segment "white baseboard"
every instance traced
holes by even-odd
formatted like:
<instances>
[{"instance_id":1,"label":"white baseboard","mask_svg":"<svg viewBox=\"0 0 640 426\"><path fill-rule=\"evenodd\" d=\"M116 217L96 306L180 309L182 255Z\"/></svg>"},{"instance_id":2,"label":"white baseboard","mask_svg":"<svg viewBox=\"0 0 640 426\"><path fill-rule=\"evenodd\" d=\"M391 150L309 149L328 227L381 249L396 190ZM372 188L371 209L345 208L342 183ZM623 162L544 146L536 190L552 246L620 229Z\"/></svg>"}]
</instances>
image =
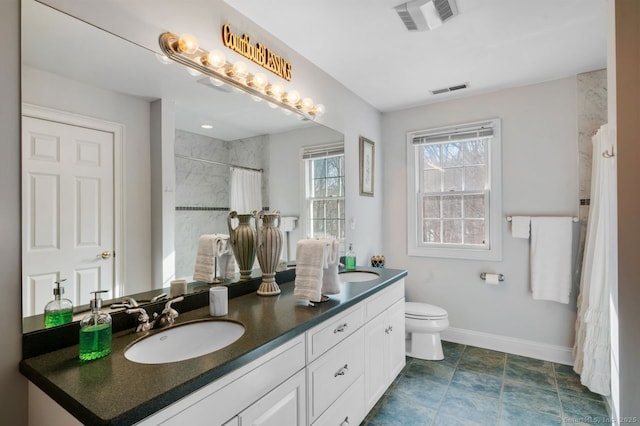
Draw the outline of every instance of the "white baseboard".
<instances>
[{"instance_id":1,"label":"white baseboard","mask_svg":"<svg viewBox=\"0 0 640 426\"><path fill-rule=\"evenodd\" d=\"M504 352L567 365L573 365L574 360L572 353L572 348L548 344L504 336L475 331L451 327L441 332L442 340Z\"/></svg>"}]
</instances>

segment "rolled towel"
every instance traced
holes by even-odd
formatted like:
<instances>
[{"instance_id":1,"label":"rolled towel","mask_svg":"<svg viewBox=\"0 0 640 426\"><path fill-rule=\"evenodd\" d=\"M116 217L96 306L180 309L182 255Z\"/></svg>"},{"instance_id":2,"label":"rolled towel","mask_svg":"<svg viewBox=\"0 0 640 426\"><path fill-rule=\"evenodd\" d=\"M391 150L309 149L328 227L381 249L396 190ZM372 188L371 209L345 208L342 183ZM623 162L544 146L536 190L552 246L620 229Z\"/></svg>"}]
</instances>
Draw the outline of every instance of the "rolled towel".
<instances>
[{"instance_id":1,"label":"rolled towel","mask_svg":"<svg viewBox=\"0 0 640 426\"><path fill-rule=\"evenodd\" d=\"M194 280L210 283L214 281L215 277L215 264L216 242L216 234L204 234L199 239L194 274Z\"/></svg>"},{"instance_id":2,"label":"rolled towel","mask_svg":"<svg viewBox=\"0 0 640 426\"><path fill-rule=\"evenodd\" d=\"M322 294L328 295L339 294L341 290L339 283L338 271L339 259L339 242L334 239L327 239L323 240L327 243L327 267L323 270L322 289Z\"/></svg>"},{"instance_id":3,"label":"rolled towel","mask_svg":"<svg viewBox=\"0 0 640 426\"><path fill-rule=\"evenodd\" d=\"M296 273L294 295L296 299L308 300L314 302L320 302L323 278L323 271L327 266L326 260L327 244L325 241L310 239L298 241L296 249Z\"/></svg>"}]
</instances>

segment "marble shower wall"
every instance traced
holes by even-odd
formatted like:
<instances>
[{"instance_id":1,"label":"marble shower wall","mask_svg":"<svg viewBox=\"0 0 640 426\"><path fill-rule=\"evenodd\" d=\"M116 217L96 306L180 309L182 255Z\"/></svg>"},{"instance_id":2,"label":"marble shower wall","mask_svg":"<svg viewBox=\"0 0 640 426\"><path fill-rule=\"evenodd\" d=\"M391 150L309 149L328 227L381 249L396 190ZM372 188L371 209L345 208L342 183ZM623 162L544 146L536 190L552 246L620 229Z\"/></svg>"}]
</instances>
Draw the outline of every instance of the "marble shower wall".
<instances>
[{"instance_id":1,"label":"marble shower wall","mask_svg":"<svg viewBox=\"0 0 640 426\"><path fill-rule=\"evenodd\" d=\"M578 150L579 162L578 166L579 176L579 192L580 204L579 208L580 230L580 238L579 251L576 264L576 276L580 276L585 241L591 194L592 142L592 137L603 124L607 123L607 69L577 75L577 112Z\"/></svg>"},{"instance_id":2,"label":"marble shower wall","mask_svg":"<svg viewBox=\"0 0 640 426\"><path fill-rule=\"evenodd\" d=\"M192 280L199 237L203 234L223 233L228 235L227 218L229 211L230 187L230 167L177 158L175 162L176 172L175 197L176 202L175 245L176 277ZM268 136L260 136L233 141L224 141L176 129L175 146L175 153L196 158L255 168L264 169L262 182L263 204L268 207L268 191L266 190L268 182Z\"/></svg>"}]
</instances>

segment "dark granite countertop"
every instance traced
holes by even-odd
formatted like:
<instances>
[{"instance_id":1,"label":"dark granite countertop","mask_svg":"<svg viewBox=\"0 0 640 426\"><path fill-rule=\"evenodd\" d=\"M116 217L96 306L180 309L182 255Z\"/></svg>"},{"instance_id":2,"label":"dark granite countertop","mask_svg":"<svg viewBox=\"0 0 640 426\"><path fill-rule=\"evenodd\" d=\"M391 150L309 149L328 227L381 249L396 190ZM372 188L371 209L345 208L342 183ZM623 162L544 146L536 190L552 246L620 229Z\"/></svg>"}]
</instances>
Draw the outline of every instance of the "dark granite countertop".
<instances>
[{"instance_id":1,"label":"dark granite countertop","mask_svg":"<svg viewBox=\"0 0 640 426\"><path fill-rule=\"evenodd\" d=\"M78 345L72 346L22 360L19 371L81 422L94 425L127 425L135 423L236 369L254 360L310 328L381 290L408 274L404 270L359 268L364 270L373 270L380 274L380 278L370 281L341 284L342 293L330 297L329 301L312 306L305 306L296 301L293 295L294 282L280 284L282 292L279 296L261 297L254 293L230 299L228 316L218 318L238 321L246 327L245 334L233 344L212 353L188 360L157 365L133 363L124 357L124 351L131 343L145 335L131 330L114 333L111 354L104 358L84 363L78 359ZM179 314L176 324L201 319L211 319L207 306ZM176 302L175 307L180 313L180 305Z\"/></svg>"}]
</instances>

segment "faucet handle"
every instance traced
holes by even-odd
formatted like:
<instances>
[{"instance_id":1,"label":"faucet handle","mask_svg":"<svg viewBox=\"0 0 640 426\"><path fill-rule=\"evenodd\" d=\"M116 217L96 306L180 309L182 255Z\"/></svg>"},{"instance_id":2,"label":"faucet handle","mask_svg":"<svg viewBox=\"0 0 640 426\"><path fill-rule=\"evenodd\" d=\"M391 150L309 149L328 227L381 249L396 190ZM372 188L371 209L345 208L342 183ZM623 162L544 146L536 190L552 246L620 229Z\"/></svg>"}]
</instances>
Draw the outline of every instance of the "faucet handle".
<instances>
[{"instance_id":1,"label":"faucet handle","mask_svg":"<svg viewBox=\"0 0 640 426\"><path fill-rule=\"evenodd\" d=\"M113 309L118 308L125 308L130 309L137 308L139 305L137 301L132 297L124 297L120 303L116 303L111 305L112 310Z\"/></svg>"},{"instance_id":2,"label":"faucet handle","mask_svg":"<svg viewBox=\"0 0 640 426\"><path fill-rule=\"evenodd\" d=\"M128 314L133 314L138 313L138 324L136 328L136 332L145 331L150 330L152 326L149 322L149 317L146 311L142 308L130 308L125 311Z\"/></svg>"}]
</instances>

